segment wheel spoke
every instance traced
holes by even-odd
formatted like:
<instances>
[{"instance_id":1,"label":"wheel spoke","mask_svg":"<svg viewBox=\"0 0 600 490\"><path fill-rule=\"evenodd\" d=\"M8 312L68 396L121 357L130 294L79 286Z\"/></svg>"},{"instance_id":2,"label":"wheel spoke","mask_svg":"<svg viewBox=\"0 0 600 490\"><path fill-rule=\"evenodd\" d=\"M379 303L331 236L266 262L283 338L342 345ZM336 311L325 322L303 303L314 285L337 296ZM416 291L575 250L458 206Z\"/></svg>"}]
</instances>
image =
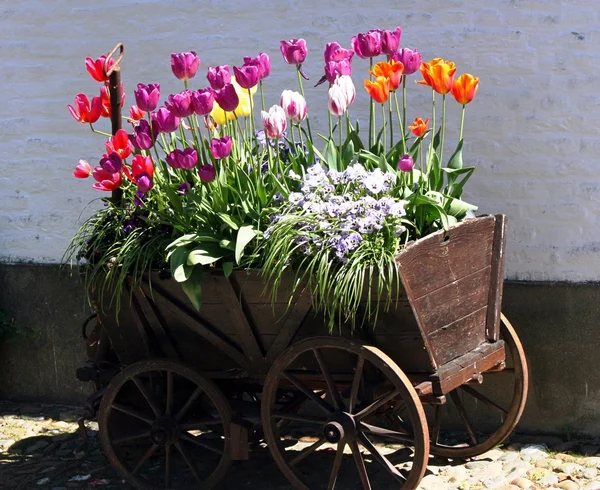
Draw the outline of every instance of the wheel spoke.
<instances>
[{"instance_id":1,"label":"wheel spoke","mask_svg":"<svg viewBox=\"0 0 600 490\"><path fill-rule=\"evenodd\" d=\"M409 443L413 445L415 441L411 434L407 432L401 432L393 430L383 428L375 426L361 422L361 424L364 428L364 432L380 437L400 442Z\"/></svg>"},{"instance_id":2,"label":"wheel spoke","mask_svg":"<svg viewBox=\"0 0 600 490\"><path fill-rule=\"evenodd\" d=\"M384 457L364 434L362 432L357 436L362 444L378 463L384 467L397 481L403 483L407 480L392 463L388 459Z\"/></svg>"},{"instance_id":3,"label":"wheel spoke","mask_svg":"<svg viewBox=\"0 0 600 490\"><path fill-rule=\"evenodd\" d=\"M116 410L126 414L143 421L151 426L154 422L154 420L150 419L143 414L134 409L128 407L124 405L117 403L113 403L112 408Z\"/></svg>"},{"instance_id":4,"label":"wheel spoke","mask_svg":"<svg viewBox=\"0 0 600 490\"><path fill-rule=\"evenodd\" d=\"M279 419L295 421L318 424L324 424L328 421L326 419L305 415L301 415L293 413L285 413L278 411L272 413L272 418Z\"/></svg>"},{"instance_id":5,"label":"wheel spoke","mask_svg":"<svg viewBox=\"0 0 600 490\"><path fill-rule=\"evenodd\" d=\"M349 443L351 448L358 471L362 485L364 490L371 490L371 485L367 473L363 458L360 452L357 442L355 440Z\"/></svg>"},{"instance_id":6,"label":"wheel spoke","mask_svg":"<svg viewBox=\"0 0 600 490\"><path fill-rule=\"evenodd\" d=\"M355 420L360 421L373 413L382 406L398 396L399 392L396 388L394 390L384 395L368 406L355 415Z\"/></svg>"},{"instance_id":7,"label":"wheel spoke","mask_svg":"<svg viewBox=\"0 0 600 490\"><path fill-rule=\"evenodd\" d=\"M165 488L171 488L172 470L172 445L168 444L170 445L165 446Z\"/></svg>"},{"instance_id":8,"label":"wheel spoke","mask_svg":"<svg viewBox=\"0 0 600 490\"><path fill-rule=\"evenodd\" d=\"M202 480L198 474L194 465L188 453L183 447L179 441L174 443L174 444L188 466L191 472L198 483L203 484Z\"/></svg>"},{"instance_id":9,"label":"wheel spoke","mask_svg":"<svg viewBox=\"0 0 600 490\"><path fill-rule=\"evenodd\" d=\"M211 418L202 419L197 421L178 425L182 431L198 430L203 430L206 426L221 425L223 423L220 419L216 419L211 417Z\"/></svg>"},{"instance_id":10,"label":"wheel spoke","mask_svg":"<svg viewBox=\"0 0 600 490\"><path fill-rule=\"evenodd\" d=\"M488 406L492 409L500 413L505 416L508 414L508 411L473 388L469 386L463 385L462 390L470 395Z\"/></svg>"},{"instance_id":11,"label":"wheel spoke","mask_svg":"<svg viewBox=\"0 0 600 490\"><path fill-rule=\"evenodd\" d=\"M326 364L320 351L321 350L314 348L313 352L318 363L321 371L326 381L329 391L331 394L335 407L339 411L344 411L344 404L339 392L338 391L330 371Z\"/></svg>"},{"instance_id":12,"label":"wheel spoke","mask_svg":"<svg viewBox=\"0 0 600 490\"><path fill-rule=\"evenodd\" d=\"M146 400L153 412L156 417L162 415L161 411L144 385L140 379L135 375L132 379L139 390Z\"/></svg>"},{"instance_id":13,"label":"wheel spoke","mask_svg":"<svg viewBox=\"0 0 600 490\"><path fill-rule=\"evenodd\" d=\"M471 440L474 445L478 445L478 441L473 430L468 417L467 413L461 400L456 390L455 390L450 393L450 395L453 401L459 412L461 418Z\"/></svg>"},{"instance_id":14,"label":"wheel spoke","mask_svg":"<svg viewBox=\"0 0 600 490\"><path fill-rule=\"evenodd\" d=\"M339 441L337 449L336 454L332 468L329 479L327 490L334 490L338 475L341 465L344 452L345 443Z\"/></svg>"},{"instance_id":15,"label":"wheel spoke","mask_svg":"<svg viewBox=\"0 0 600 490\"><path fill-rule=\"evenodd\" d=\"M353 381L349 401L349 405L348 410L352 415L357 400L358 392L362 378L363 371L365 360L363 356L359 356Z\"/></svg>"},{"instance_id":16,"label":"wheel spoke","mask_svg":"<svg viewBox=\"0 0 600 490\"><path fill-rule=\"evenodd\" d=\"M152 456L155 453L159 446L156 444L152 444L152 445L148 450L140 459L133 469L132 472L133 475L137 474L138 472L141 468Z\"/></svg>"},{"instance_id":17,"label":"wheel spoke","mask_svg":"<svg viewBox=\"0 0 600 490\"><path fill-rule=\"evenodd\" d=\"M173 379L174 373L171 371L167 371L167 382L166 403L166 407L165 411L166 415L171 415L173 407L173 398L174 394L173 389Z\"/></svg>"},{"instance_id":18,"label":"wheel spoke","mask_svg":"<svg viewBox=\"0 0 600 490\"><path fill-rule=\"evenodd\" d=\"M293 374L284 372L283 376L291 382L305 395L315 403L319 406L319 408L329 415L334 412L334 408L326 402L320 398L312 391L307 387L299 380Z\"/></svg>"},{"instance_id":19,"label":"wheel spoke","mask_svg":"<svg viewBox=\"0 0 600 490\"><path fill-rule=\"evenodd\" d=\"M326 442L325 436L321 438L310 446L306 448L302 451L293 459L289 463L290 466L294 466L301 461L311 454Z\"/></svg>"},{"instance_id":20,"label":"wheel spoke","mask_svg":"<svg viewBox=\"0 0 600 490\"><path fill-rule=\"evenodd\" d=\"M185 440L196 445L208 450L217 454L222 455L223 453L222 449L220 449L202 440L198 437L194 436L184 431L181 435L181 439Z\"/></svg>"},{"instance_id":21,"label":"wheel spoke","mask_svg":"<svg viewBox=\"0 0 600 490\"><path fill-rule=\"evenodd\" d=\"M201 387L197 387L183 406L176 415L175 418L176 421L180 421L203 391Z\"/></svg>"},{"instance_id":22,"label":"wheel spoke","mask_svg":"<svg viewBox=\"0 0 600 490\"><path fill-rule=\"evenodd\" d=\"M112 445L117 444L117 445L142 439L150 436L150 431L148 430L149 431L144 431L139 433L121 437L115 439L111 439L111 443L114 444Z\"/></svg>"},{"instance_id":23,"label":"wheel spoke","mask_svg":"<svg viewBox=\"0 0 600 490\"><path fill-rule=\"evenodd\" d=\"M442 416L443 413L441 405L435 405L434 422L432 427L431 436L431 441L434 445L438 443L441 426Z\"/></svg>"}]
</instances>

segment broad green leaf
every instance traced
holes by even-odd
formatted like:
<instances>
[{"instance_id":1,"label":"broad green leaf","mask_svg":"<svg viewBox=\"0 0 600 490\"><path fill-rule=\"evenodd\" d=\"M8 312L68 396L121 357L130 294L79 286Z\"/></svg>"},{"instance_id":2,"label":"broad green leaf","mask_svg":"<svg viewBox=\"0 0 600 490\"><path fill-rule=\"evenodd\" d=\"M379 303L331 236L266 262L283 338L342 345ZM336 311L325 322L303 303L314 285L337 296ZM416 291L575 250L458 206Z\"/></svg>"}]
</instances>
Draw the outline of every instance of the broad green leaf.
<instances>
[{"instance_id":1,"label":"broad green leaf","mask_svg":"<svg viewBox=\"0 0 600 490\"><path fill-rule=\"evenodd\" d=\"M394 170L389 164L386 159L385 155L383 153L379 155L378 163L378 167L384 172L394 172Z\"/></svg>"},{"instance_id":2,"label":"broad green leaf","mask_svg":"<svg viewBox=\"0 0 600 490\"><path fill-rule=\"evenodd\" d=\"M430 189L438 191L442 189L443 183L442 174L439 159L437 154L435 150L431 150L428 156L428 160L426 172L428 179Z\"/></svg>"},{"instance_id":3,"label":"broad green leaf","mask_svg":"<svg viewBox=\"0 0 600 490\"><path fill-rule=\"evenodd\" d=\"M245 247L257 234L255 229L251 225L247 225L239 228L237 235L235 249L235 260L239 265Z\"/></svg>"},{"instance_id":4,"label":"broad green leaf","mask_svg":"<svg viewBox=\"0 0 600 490\"><path fill-rule=\"evenodd\" d=\"M216 213L219 217L226 225L235 230L239 230L239 224L229 215L225 213L219 212L220 213Z\"/></svg>"},{"instance_id":5,"label":"broad green leaf","mask_svg":"<svg viewBox=\"0 0 600 490\"><path fill-rule=\"evenodd\" d=\"M201 283L203 270L202 266L197 265L191 268L192 272L187 280L181 284L183 291L184 291L194 307L198 310L200 310L202 297L202 292Z\"/></svg>"},{"instance_id":6,"label":"broad green leaf","mask_svg":"<svg viewBox=\"0 0 600 490\"><path fill-rule=\"evenodd\" d=\"M449 198L446 207L449 215L459 218L463 217L468 211L474 211L478 209L478 207L466 202L459 199Z\"/></svg>"},{"instance_id":7,"label":"broad green leaf","mask_svg":"<svg viewBox=\"0 0 600 490\"><path fill-rule=\"evenodd\" d=\"M219 246L224 249L231 250L235 250L235 244L232 240L228 239L223 239L219 242Z\"/></svg>"},{"instance_id":8,"label":"broad green leaf","mask_svg":"<svg viewBox=\"0 0 600 490\"><path fill-rule=\"evenodd\" d=\"M173 209L180 215L183 211L181 197L172 189L170 185L165 184L162 188L165 192Z\"/></svg>"},{"instance_id":9,"label":"broad green leaf","mask_svg":"<svg viewBox=\"0 0 600 490\"><path fill-rule=\"evenodd\" d=\"M354 148L354 144L352 140L348 140L343 147L342 162L344 168L339 170L343 170L351 163L354 158L355 154Z\"/></svg>"},{"instance_id":10,"label":"broad green leaf","mask_svg":"<svg viewBox=\"0 0 600 490\"><path fill-rule=\"evenodd\" d=\"M233 270L234 264L233 262L224 262L222 265L224 275L226 276L224 277L228 277L232 274Z\"/></svg>"},{"instance_id":11,"label":"broad green leaf","mask_svg":"<svg viewBox=\"0 0 600 490\"><path fill-rule=\"evenodd\" d=\"M172 277L178 282L183 282L187 280L190 276L192 272L192 267L187 264L187 258L189 254L190 249L186 247L179 247L174 250L169 259L169 261Z\"/></svg>"},{"instance_id":12,"label":"broad green leaf","mask_svg":"<svg viewBox=\"0 0 600 490\"><path fill-rule=\"evenodd\" d=\"M328 167L331 170L338 170L338 151L336 146L333 140L329 140L324 150Z\"/></svg>"},{"instance_id":13,"label":"broad green leaf","mask_svg":"<svg viewBox=\"0 0 600 490\"><path fill-rule=\"evenodd\" d=\"M448 164L448 168L455 169L459 169L463 168L462 151L463 144L463 140L460 140L455 151L449 160Z\"/></svg>"},{"instance_id":14,"label":"broad green leaf","mask_svg":"<svg viewBox=\"0 0 600 490\"><path fill-rule=\"evenodd\" d=\"M221 254L216 256L212 255L207 251L203 249L195 249L190 252L187 258L187 264L191 266L198 265L209 265L214 263L224 256Z\"/></svg>"}]
</instances>

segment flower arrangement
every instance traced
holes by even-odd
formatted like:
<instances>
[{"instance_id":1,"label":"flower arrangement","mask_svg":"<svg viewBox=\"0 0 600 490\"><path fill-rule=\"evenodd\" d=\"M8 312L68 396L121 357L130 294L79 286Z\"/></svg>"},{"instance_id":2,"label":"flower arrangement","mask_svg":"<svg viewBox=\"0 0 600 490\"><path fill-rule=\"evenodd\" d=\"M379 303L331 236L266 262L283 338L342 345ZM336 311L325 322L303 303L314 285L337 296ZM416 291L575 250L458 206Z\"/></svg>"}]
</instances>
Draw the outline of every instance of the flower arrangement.
<instances>
[{"instance_id":1,"label":"flower arrangement","mask_svg":"<svg viewBox=\"0 0 600 490\"><path fill-rule=\"evenodd\" d=\"M101 86L99 95L91 98L79 93L69 110L74 119L106 138L106 152L95 167L81 159L72 175L80 179L92 177L94 189L112 194L101 199L105 204L85 222L71 243L68 255L86 263L88 281L117 296L129 279L135 284L149 268L168 268L197 308L201 307L201 277L206 268L217 268L229 276L235 268L260 268L276 290L285 272L295 273L295 287L310 287L315 307L325 312L331 323L355 319L365 284L380 296L398 280L394 257L408 242L449 226L470 215L477 208L461 200L463 188L475 168L463 166L462 156L465 107L476 95L479 79L466 73L457 77L454 63L438 58L423 63L418 49L400 48L401 30L374 30L352 37L350 49L333 42L324 47L324 74L316 85L328 84L329 131L318 139L311 126L303 84L309 79L303 68L309 50L303 38L280 42L280 50L285 62L296 69L299 91L283 90L278 103L267 108L263 86L271 71L271 57L266 53L244 58L240 66L208 67L205 83L198 83L199 57L194 51L170 55L172 72L182 83L182 92L162 97L159 83L139 84L133 92L135 103L122 118L128 127L109 134L93 127L101 117L112 117L112 107L124 108L125 94L120 87L110 88L108 73L115 64L110 55L85 60L88 72ZM355 57L364 60L364 89L370 101L367 135L362 133L359 120L351 119L351 106L358 95L352 79ZM431 114L416 114L412 123L407 119L410 76L423 75L416 83L431 88ZM446 147L446 103L450 94L462 108L459 138L450 155ZM435 116L441 95L441 119ZM377 315L379 302L366 315Z\"/></svg>"}]
</instances>

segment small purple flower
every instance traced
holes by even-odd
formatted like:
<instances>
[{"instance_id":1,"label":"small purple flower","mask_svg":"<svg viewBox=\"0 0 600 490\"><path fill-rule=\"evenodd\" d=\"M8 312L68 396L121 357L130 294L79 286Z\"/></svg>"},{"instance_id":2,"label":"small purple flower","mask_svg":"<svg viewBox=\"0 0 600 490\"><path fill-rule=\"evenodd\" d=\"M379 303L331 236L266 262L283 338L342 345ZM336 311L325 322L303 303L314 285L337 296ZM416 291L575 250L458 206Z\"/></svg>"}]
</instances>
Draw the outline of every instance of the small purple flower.
<instances>
[{"instance_id":1,"label":"small purple flower","mask_svg":"<svg viewBox=\"0 0 600 490\"><path fill-rule=\"evenodd\" d=\"M284 59L286 63L291 64L299 65L303 63L307 56L307 45L305 39L293 39L289 41L282 40L280 44L280 49Z\"/></svg>"},{"instance_id":2,"label":"small purple flower","mask_svg":"<svg viewBox=\"0 0 600 490\"><path fill-rule=\"evenodd\" d=\"M144 173L136 179L136 181L137 187L139 192L145 193L152 189L153 187L153 180L148 174Z\"/></svg>"},{"instance_id":3,"label":"small purple flower","mask_svg":"<svg viewBox=\"0 0 600 490\"><path fill-rule=\"evenodd\" d=\"M188 147L182 150L180 149L176 149L166 156L166 160L169 166L173 168L179 168L187 170L193 169L196 165L198 161L198 156L196 150Z\"/></svg>"},{"instance_id":4,"label":"small purple flower","mask_svg":"<svg viewBox=\"0 0 600 490\"><path fill-rule=\"evenodd\" d=\"M409 75L415 73L420 68L422 61L422 57L417 49L412 50L408 48L402 48L396 53L390 57L394 60L403 63L404 67L403 71L403 75Z\"/></svg>"},{"instance_id":5,"label":"small purple flower","mask_svg":"<svg viewBox=\"0 0 600 490\"><path fill-rule=\"evenodd\" d=\"M380 31L381 46L381 50L383 54L390 55L394 54L398 50L400 42L401 36L402 31L400 27L396 27L395 31L383 30Z\"/></svg>"},{"instance_id":6,"label":"small purple flower","mask_svg":"<svg viewBox=\"0 0 600 490\"><path fill-rule=\"evenodd\" d=\"M401 156L398 162L398 169L404 172L411 172L414 166L414 161L411 155L406 154Z\"/></svg>"},{"instance_id":7,"label":"small purple flower","mask_svg":"<svg viewBox=\"0 0 600 490\"><path fill-rule=\"evenodd\" d=\"M259 80L262 80L268 76L269 76L271 69L271 61L269 55L265 53L259 53L256 58L244 57L244 65L253 65L258 67L259 71Z\"/></svg>"},{"instance_id":8,"label":"small purple flower","mask_svg":"<svg viewBox=\"0 0 600 490\"><path fill-rule=\"evenodd\" d=\"M191 188L192 187L190 183L188 182L182 182L179 186L177 193L182 196L186 194Z\"/></svg>"},{"instance_id":9,"label":"small purple flower","mask_svg":"<svg viewBox=\"0 0 600 490\"><path fill-rule=\"evenodd\" d=\"M379 31L375 30L371 30L366 33L360 33L353 37L352 38L351 42L354 52L361 58L365 59L375 57L381 55L381 36Z\"/></svg>"},{"instance_id":10,"label":"small purple flower","mask_svg":"<svg viewBox=\"0 0 600 490\"><path fill-rule=\"evenodd\" d=\"M206 165L201 165L198 171L201 181L207 183L211 182L215 179L216 175L216 170L214 166L210 164Z\"/></svg>"},{"instance_id":11,"label":"small purple flower","mask_svg":"<svg viewBox=\"0 0 600 490\"><path fill-rule=\"evenodd\" d=\"M166 108L176 117L181 118L189 117L194 111L192 103L192 92L189 90L185 90L178 94L173 94L168 96L168 99L165 103Z\"/></svg>"},{"instance_id":12,"label":"small purple flower","mask_svg":"<svg viewBox=\"0 0 600 490\"><path fill-rule=\"evenodd\" d=\"M200 59L194 51L186 52L175 54L176 53L171 54L171 67L174 75L181 80L187 80L192 78L195 76L200 64Z\"/></svg>"},{"instance_id":13,"label":"small purple flower","mask_svg":"<svg viewBox=\"0 0 600 490\"><path fill-rule=\"evenodd\" d=\"M160 96L160 84L155 83L147 85L139 84L138 83L137 88L134 92L137 107L141 110L146 112L150 112L156 109Z\"/></svg>"},{"instance_id":14,"label":"small purple flower","mask_svg":"<svg viewBox=\"0 0 600 490\"><path fill-rule=\"evenodd\" d=\"M227 135L221 138L213 138L210 145L211 153L215 159L223 159L229 156L232 150L232 140L231 136Z\"/></svg>"},{"instance_id":15,"label":"small purple flower","mask_svg":"<svg viewBox=\"0 0 600 490\"><path fill-rule=\"evenodd\" d=\"M212 66L208 68L207 78L212 89L215 90L219 90L223 88L227 84L231 83L231 76L228 64L219 66L213 67Z\"/></svg>"},{"instance_id":16,"label":"small purple flower","mask_svg":"<svg viewBox=\"0 0 600 490\"><path fill-rule=\"evenodd\" d=\"M108 156L105 157L100 160L100 165L102 169L109 173L114 174L120 172L122 167L122 160L119 154L115 152L111 152Z\"/></svg>"},{"instance_id":17,"label":"small purple flower","mask_svg":"<svg viewBox=\"0 0 600 490\"><path fill-rule=\"evenodd\" d=\"M165 107L161 107L159 110L152 114L153 130L155 125L157 132L162 133L171 133L177 130L179 126L180 121L178 117L176 116Z\"/></svg>"},{"instance_id":18,"label":"small purple flower","mask_svg":"<svg viewBox=\"0 0 600 490\"><path fill-rule=\"evenodd\" d=\"M148 121L144 119L141 119L134 128L133 132L134 131L133 135L129 135L130 140L132 144L136 149L141 150L147 150L153 147L155 141L153 135L150 125Z\"/></svg>"},{"instance_id":19,"label":"small purple flower","mask_svg":"<svg viewBox=\"0 0 600 490\"><path fill-rule=\"evenodd\" d=\"M233 68L236 81L240 86L245 89L250 89L258 84L259 78L259 67L255 65L245 65L241 67L234 66Z\"/></svg>"},{"instance_id":20,"label":"small purple flower","mask_svg":"<svg viewBox=\"0 0 600 490\"><path fill-rule=\"evenodd\" d=\"M191 102L193 111L198 115L203 116L208 114L212 111L214 104L214 91L210 88L206 88L195 91L193 91L191 95Z\"/></svg>"}]
</instances>

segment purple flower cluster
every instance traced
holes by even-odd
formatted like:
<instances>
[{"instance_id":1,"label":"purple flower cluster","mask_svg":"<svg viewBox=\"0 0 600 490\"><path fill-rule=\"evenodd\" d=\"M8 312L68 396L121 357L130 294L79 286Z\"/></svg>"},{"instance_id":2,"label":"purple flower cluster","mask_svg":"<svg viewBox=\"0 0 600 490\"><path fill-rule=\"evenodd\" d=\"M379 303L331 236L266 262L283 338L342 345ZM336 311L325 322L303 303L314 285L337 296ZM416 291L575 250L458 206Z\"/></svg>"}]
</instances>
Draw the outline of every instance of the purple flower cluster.
<instances>
[{"instance_id":1,"label":"purple flower cluster","mask_svg":"<svg viewBox=\"0 0 600 490\"><path fill-rule=\"evenodd\" d=\"M310 256L317 250L328 248L341 262L347 262L349 253L358 248L363 240L369 239L385 228L397 237L405 231L402 220L406 213L405 208L406 202L387 195L397 176L392 173L385 173L378 169L367 171L362 165L355 163L342 172L331 170L327 171L319 165L309 167L304 178L300 183L300 192L291 192L288 198L288 206L281 215L302 213L306 218L298 227L298 234L294 241L301 252ZM268 239L272 232L270 227L264 236ZM295 175L289 175L294 180L300 177Z\"/></svg>"}]
</instances>

